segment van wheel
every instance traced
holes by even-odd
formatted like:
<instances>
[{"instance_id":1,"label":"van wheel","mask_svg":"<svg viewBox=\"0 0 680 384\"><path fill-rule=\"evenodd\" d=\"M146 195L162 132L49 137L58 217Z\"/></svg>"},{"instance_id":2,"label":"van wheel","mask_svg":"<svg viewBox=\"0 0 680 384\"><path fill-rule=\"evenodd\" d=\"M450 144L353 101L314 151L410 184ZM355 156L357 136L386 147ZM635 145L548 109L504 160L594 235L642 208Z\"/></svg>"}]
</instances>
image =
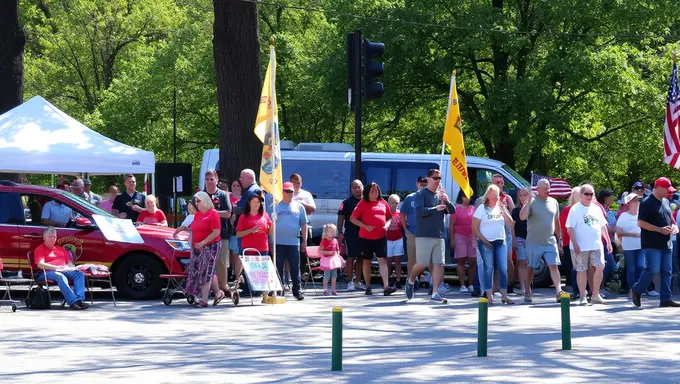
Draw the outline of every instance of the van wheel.
<instances>
[{"instance_id":1,"label":"van wheel","mask_svg":"<svg viewBox=\"0 0 680 384\"><path fill-rule=\"evenodd\" d=\"M552 280L550 275L550 271L544 259L542 258L537 269L534 270L534 274L533 283L535 287L548 287L552 284ZM530 268L529 266L526 267Z\"/></svg>"},{"instance_id":2,"label":"van wheel","mask_svg":"<svg viewBox=\"0 0 680 384\"><path fill-rule=\"evenodd\" d=\"M161 266L158 261L149 256L141 254L133 254L123 259L116 269L113 280L117 290L122 297L137 300L146 300L155 298L160 294L163 287L163 281L159 276L163 271Z\"/></svg>"}]
</instances>

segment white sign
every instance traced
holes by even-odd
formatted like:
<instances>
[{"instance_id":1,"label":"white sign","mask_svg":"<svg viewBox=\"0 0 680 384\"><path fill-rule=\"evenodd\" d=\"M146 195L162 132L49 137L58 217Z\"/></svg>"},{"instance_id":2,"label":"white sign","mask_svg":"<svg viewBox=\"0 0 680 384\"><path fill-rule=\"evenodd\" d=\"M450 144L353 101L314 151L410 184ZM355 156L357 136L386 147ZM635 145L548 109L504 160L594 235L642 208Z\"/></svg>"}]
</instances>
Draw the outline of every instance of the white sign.
<instances>
[{"instance_id":1,"label":"white sign","mask_svg":"<svg viewBox=\"0 0 680 384\"><path fill-rule=\"evenodd\" d=\"M277 291L281 291L282 289L276 270L269 256L239 256L251 287L252 291L260 292Z\"/></svg>"},{"instance_id":2,"label":"white sign","mask_svg":"<svg viewBox=\"0 0 680 384\"><path fill-rule=\"evenodd\" d=\"M176 192L178 193L182 193L183 191L183 177L181 176L177 176L176 179Z\"/></svg>"},{"instance_id":3,"label":"white sign","mask_svg":"<svg viewBox=\"0 0 680 384\"><path fill-rule=\"evenodd\" d=\"M97 215L92 215L95 222L104 235L107 240L111 241L129 243L142 244L145 242L130 219L122 219Z\"/></svg>"}]
</instances>

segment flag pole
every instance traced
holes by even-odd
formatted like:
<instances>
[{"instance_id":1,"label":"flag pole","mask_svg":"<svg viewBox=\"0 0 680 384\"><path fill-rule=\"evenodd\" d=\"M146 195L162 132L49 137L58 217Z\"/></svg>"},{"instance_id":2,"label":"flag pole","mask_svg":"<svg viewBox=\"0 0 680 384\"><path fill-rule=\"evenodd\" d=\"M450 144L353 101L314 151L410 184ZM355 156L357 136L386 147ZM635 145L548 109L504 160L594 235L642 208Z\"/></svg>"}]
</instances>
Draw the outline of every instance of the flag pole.
<instances>
[{"instance_id":1,"label":"flag pole","mask_svg":"<svg viewBox=\"0 0 680 384\"><path fill-rule=\"evenodd\" d=\"M270 125L271 129L272 156L272 161L273 169L276 169L276 156L279 144L275 124L274 118L276 114L273 109L277 107L275 90L276 68L274 60L275 39L272 35L269 40L270 44L270 61L273 65L271 66L270 93L272 111L271 116L272 121ZM273 248L271 252L274 265L276 269L276 220L272 220L273 234ZM276 207L277 205L275 193L272 193L273 207L272 213L276 216ZM275 180L273 187L275 188L282 180ZM275 291L274 296L278 295Z\"/></svg>"},{"instance_id":2,"label":"flag pole","mask_svg":"<svg viewBox=\"0 0 680 384\"><path fill-rule=\"evenodd\" d=\"M453 87L455 83L455 76L456 72L454 68L452 75L450 83L450 91L447 99L447 111L445 121L445 131L446 129L446 123L448 120L450 114L451 104L451 96L453 92ZM443 159L444 157L446 144L444 140L442 140L442 147L440 159L440 167L439 165L440 172L443 172Z\"/></svg>"}]
</instances>

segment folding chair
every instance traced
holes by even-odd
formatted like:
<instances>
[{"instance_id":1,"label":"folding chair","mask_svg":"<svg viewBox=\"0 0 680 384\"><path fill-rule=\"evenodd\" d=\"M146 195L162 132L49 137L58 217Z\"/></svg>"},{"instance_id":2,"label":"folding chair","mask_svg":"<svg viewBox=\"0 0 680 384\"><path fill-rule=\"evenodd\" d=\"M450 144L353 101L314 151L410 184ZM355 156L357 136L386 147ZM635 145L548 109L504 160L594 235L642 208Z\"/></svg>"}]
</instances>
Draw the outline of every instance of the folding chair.
<instances>
[{"instance_id":1,"label":"folding chair","mask_svg":"<svg viewBox=\"0 0 680 384\"><path fill-rule=\"evenodd\" d=\"M2 259L0 259L0 283L4 283L6 290L1 300L0 298L0 307L3 302L6 302L10 304L12 312L15 312L17 307L14 301L11 296L11 285L14 284L23 285L30 284L33 280L19 277L3 277L1 273L4 267L3 266Z\"/></svg>"},{"instance_id":2,"label":"folding chair","mask_svg":"<svg viewBox=\"0 0 680 384\"><path fill-rule=\"evenodd\" d=\"M180 273L173 273L173 267L176 260L175 252L173 249L173 254L170 263L169 273L158 276L163 279L167 279L167 284L163 298L163 303L166 305L171 305L174 294L180 294L185 295L185 286L188 275L186 272ZM188 295L186 297L188 304L194 304L196 298L192 295Z\"/></svg>"},{"instance_id":3,"label":"folding chair","mask_svg":"<svg viewBox=\"0 0 680 384\"><path fill-rule=\"evenodd\" d=\"M29 307L29 296L31 291L34 286L42 287L44 284L48 295L50 302L52 302L50 290L50 287L59 287L56 281L47 279L46 275L46 271L42 268L44 279L40 280L36 279L36 273L33 268L34 262L34 255L33 251L28 251L26 255L30 270L30 280L29 287L25 301L26 306ZM62 309L66 303L64 299L61 303Z\"/></svg>"},{"instance_id":4,"label":"folding chair","mask_svg":"<svg viewBox=\"0 0 680 384\"><path fill-rule=\"evenodd\" d=\"M91 304L93 304L93 298L94 290L93 290L95 283L108 283L111 291L114 307L116 307L115 293L114 288L112 282L112 272L92 271L89 269L84 270L78 269L83 272L85 276L86 286L86 290L90 293ZM68 251L70 256L73 264L76 265L76 258L74 254L69 250Z\"/></svg>"},{"instance_id":5,"label":"folding chair","mask_svg":"<svg viewBox=\"0 0 680 384\"><path fill-rule=\"evenodd\" d=\"M315 294L318 295L318 291L314 279L314 274L321 271L320 264L321 255L319 253L319 246L308 246L306 250L307 265L308 269L307 276L305 279L303 288L302 289L306 292L307 285L310 279L314 288Z\"/></svg>"}]
</instances>

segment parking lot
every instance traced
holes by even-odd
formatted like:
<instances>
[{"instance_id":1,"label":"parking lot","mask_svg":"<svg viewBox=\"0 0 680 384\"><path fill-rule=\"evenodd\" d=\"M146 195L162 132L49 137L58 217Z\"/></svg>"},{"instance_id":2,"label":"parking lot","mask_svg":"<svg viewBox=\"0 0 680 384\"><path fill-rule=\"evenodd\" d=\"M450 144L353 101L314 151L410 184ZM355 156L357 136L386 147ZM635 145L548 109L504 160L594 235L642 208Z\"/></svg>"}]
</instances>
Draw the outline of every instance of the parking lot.
<instances>
[{"instance_id":1,"label":"parking lot","mask_svg":"<svg viewBox=\"0 0 680 384\"><path fill-rule=\"evenodd\" d=\"M166 306L159 301L119 301L117 308L103 293L97 296L93 307L85 311L55 309L46 311L28 310L22 304L14 314L4 304L0 311L3 332L0 341L0 383L52 381L61 375L77 382L204 382L227 383L282 382L345 383L424 382L544 382L548 380L573 383L582 382L677 382L680 372L680 312L671 308L658 308L658 301L646 299L641 310L632 308L622 295L604 306L571 307L573 330L573 352L560 352L560 309L551 290L539 290L532 305L492 306L489 311L489 358L476 358L477 301L468 295L448 294L449 305L432 306L422 292L407 304L402 294L366 297L360 292L342 293L337 297L315 296L310 289L304 302L291 301L282 305L252 305L245 297L237 308L226 301L216 307L201 309L189 307L183 299ZM331 311L334 306L342 306L344 319L344 371L331 373Z\"/></svg>"}]
</instances>

